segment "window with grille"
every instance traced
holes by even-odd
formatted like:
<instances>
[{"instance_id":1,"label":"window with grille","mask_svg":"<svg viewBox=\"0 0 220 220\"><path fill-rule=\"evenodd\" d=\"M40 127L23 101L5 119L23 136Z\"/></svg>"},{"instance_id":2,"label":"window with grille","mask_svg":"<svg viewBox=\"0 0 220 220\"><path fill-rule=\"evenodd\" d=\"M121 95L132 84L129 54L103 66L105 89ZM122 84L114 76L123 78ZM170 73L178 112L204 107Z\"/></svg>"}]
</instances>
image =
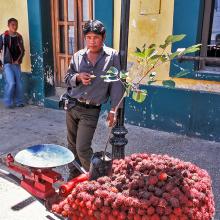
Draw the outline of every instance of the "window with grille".
<instances>
[{"instance_id":1,"label":"window with grille","mask_svg":"<svg viewBox=\"0 0 220 220\"><path fill-rule=\"evenodd\" d=\"M204 3L204 14L203 18L202 39L202 47L201 51L200 56L209 58L210 59L205 59L201 61L200 62L200 70L205 70L207 69L219 71L220 65L220 0L205 0Z\"/></svg>"}]
</instances>

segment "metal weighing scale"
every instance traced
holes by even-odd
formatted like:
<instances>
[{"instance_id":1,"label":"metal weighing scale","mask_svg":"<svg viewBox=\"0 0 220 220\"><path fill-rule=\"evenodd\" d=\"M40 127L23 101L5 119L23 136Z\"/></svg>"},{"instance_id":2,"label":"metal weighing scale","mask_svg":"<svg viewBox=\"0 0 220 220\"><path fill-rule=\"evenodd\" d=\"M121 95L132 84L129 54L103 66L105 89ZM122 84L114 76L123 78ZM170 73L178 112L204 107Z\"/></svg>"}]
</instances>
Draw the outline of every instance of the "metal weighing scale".
<instances>
[{"instance_id":1,"label":"metal weighing scale","mask_svg":"<svg viewBox=\"0 0 220 220\"><path fill-rule=\"evenodd\" d=\"M53 170L53 168L65 165L69 163L73 163L82 173L84 173L79 164L75 160L73 153L68 149L64 147L58 145L50 144L42 144L29 147L17 153L14 158L11 154L8 154L4 160L5 163L8 168L22 175L22 178L20 182L20 185L31 194L36 197L41 199L46 200L51 197L56 196L57 194L52 184L63 181L61 174Z\"/></svg>"}]
</instances>

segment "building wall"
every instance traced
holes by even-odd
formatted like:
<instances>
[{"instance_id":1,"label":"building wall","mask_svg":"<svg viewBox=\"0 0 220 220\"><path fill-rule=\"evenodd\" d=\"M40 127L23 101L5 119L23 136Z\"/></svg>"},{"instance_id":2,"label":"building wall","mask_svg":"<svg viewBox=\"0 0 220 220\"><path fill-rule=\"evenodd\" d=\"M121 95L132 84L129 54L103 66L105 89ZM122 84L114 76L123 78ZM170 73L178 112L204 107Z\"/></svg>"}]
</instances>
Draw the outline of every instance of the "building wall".
<instances>
[{"instance_id":1,"label":"building wall","mask_svg":"<svg viewBox=\"0 0 220 220\"><path fill-rule=\"evenodd\" d=\"M141 47L145 42L148 46L152 43L161 44L169 34L187 34L186 40L177 44L180 47L186 47L198 43L197 33L200 20L201 0L195 0L194 1L188 0L184 1L180 0L157 0L153 1L149 0L131 0L130 20L129 35L129 56L128 61L132 63L132 58L131 54L135 51L136 47ZM220 90L220 82L209 80L205 77L202 79L190 79L184 78L178 79L174 79L177 88L189 89L198 91L219 92ZM120 24L121 0L114 0L114 46L117 50L119 46ZM170 65L165 63L157 72L159 79L168 79L173 72L173 68L170 69ZM140 15L141 7L145 9L155 10L159 2L161 1L160 14L154 14ZM159 81L156 85L162 85ZM191 64L188 68L193 68ZM140 5L144 2L143 6Z\"/></svg>"},{"instance_id":2,"label":"building wall","mask_svg":"<svg viewBox=\"0 0 220 220\"><path fill-rule=\"evenodd\" d=\"M179 88L171 89L160 86L142 86L148 90L148 97L143 104L135 103L130 97L126 101L126 121L133 124L160 130L175 132L212 140L220 141L220 97L219 93L220 87L220 82L212 81L207 77L201 78L200 74L191 72L197 79L176 79L176 83ZM48 11L50 11L50 1L36 0L11 0L6 3L1 0L0 9L6 16L0 15L1 32L5 29L8 17L17 17L20 23L20 27L19 31L24 35L26 47L26 60L29 53L28 36L30 36L30 44L31 58L33 66L30 74L23 74L23 77L27 98L35 104L50 106L52 101L47 105L47 97L54 92L54 87L46 81L49 72L49 76L53 77L53 63L51 19L48 19ZM201 24L201 7L200 0L138 0L131 0L131 11L129 45L129 51L130 55L135 49L137 45L139 47L146 43L148 44L155 43L159 44L163 42L167 35L186 33L187 37L184 41L171 48L174 50L179 47L185 47L191 44L196 44L199 40L198 35ZM113 24L110 19L114 19L114 47L118 49L119 41L120 11L120 0L105 0L102 4L108 4L108 6L100 4L95 5L95 17L101 20L107 25L109 34ZM159 72L161 79L165 79L174 74L174 69L168 65L162 68ZM25 62L22 70L25 72L30 72L30 60ZM114 1L114 17L112 13L108 12L108 17L104 12L107 8L111 8ZM160 12L158 15L158 2L161 3ZM0 81L0 94L3 87L1 79ZM43 53L45 47L48 49L49 53ZM52 103L56 103L53 107L57 107L57 103L55 99ZM132 57L129 55L129 62L132 62ZM193 63L188 66L193 68ZM143 10L140 15L141 6Z\"/></svg>"},{"instance_id":3,"label":"building wall","mask_svg":"<svg viewBox=\"0 0 220 220\"><path fill-rule=\"evenodd\" d=\"M219 131L220 113L220 76L217 74L203 73L194 71L194 62L188 62L187 64L181 63L180 65L191 70L191 73L185 78L174 79L176 82L176 88L172 89L158 85L154 86L150 86L142 85L142 87L148 91L148 96L144 103L139 104L133 101L131 97L126 99L125 120L129 123L136 125L170 132L174 132L187 135L211 140L220 141L220 129ZM152 43L163 43L164 39L170 34L185 34L188 36L183 40L172 47L173 52L178 48L188 47L188 46L199 43L201 39L201 31L203 7L201 0L160 0L161 4L161 14L140 15L141 0L131 0L131 9L129 39L129 54L135 51L137 45L139 47L145 43L148 45ZM120 17L120 5L121 1L115 0L114 11L114 47L118 49L119 41ZM175 76L175 68L171 65L167 65L160 69L159 74L160 79L167 79L171 76ZM145 4L145 9L155 10L155 6L159 2L156 0L152 1L144 0ZM131 62L133 58L129 57L128 61Z\"/></svg>"},{"instance_id":4,"label":"building wall","mask_svg":"<svg viewBox=\"0 0 220 220\"><path fill-rule=\"evenodd\" d=\"M25 72L31 72L30 53L29 35L28 18L27 1L25 0L11 0L7 1L3 0L0 0L0 33L3 33L7 28L7 21L10 17L14 17L18 20L19 24L18 32L23 35L26 53L23 62L22 67L22 71Z\"/></svg>"},{"instance_id":5,"label":"building wall","mask_svg":"<svg viewBox=\"0 0 220 220\"><path fill-rule=\"evenodd\" d=\"M128 61L131 62L134 60L131 54L135 51L137 47L141 48L144 44L149 45L153 43L158 45L162 43L168 35L172 34L173 26L174 0L138 0L131 0L130 11L129 39L128 54L129 54ZM120 26L121 0L115 0L114 3L114 46L117 50L119 46ZM169 74L169 64L165 64L163 67L159 68L157 72L159 78L167 78ZM170 50L170 48L167 49Z\"/></svg>"}]
</instances>

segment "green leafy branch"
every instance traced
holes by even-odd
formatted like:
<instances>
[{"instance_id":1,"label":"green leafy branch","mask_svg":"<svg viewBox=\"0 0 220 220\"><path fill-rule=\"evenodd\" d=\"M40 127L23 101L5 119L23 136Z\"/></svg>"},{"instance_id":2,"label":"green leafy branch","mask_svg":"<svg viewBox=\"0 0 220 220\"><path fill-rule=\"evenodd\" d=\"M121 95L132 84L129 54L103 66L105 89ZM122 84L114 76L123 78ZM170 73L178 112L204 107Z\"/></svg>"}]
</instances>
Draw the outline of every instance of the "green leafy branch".
<instances>
[{"instance_id":1,"label":"green leafy branch","mask_svg":"<svg viewBox=\"0 0 220 220\"><path fill-rule=\"evenodd\" d=\"M112 67L108 70L106 75L101 76L104 80L106 82L121 81L125 89L125 93L120 102L116 108L120 106L122 101L125 96L130 96L132 92L132 98L137 102L141 103L146 99L147 95L147 91L139 88L142 83L143 85L143 80L147 80L146 85L151 85L158 81L162 81L162 85L167 87L174 88L175 86L175 82L171 76L169 80L163 80L157 79L156 71L158 67L179 57L186 54L193 53L200 50L201 44L197 44L186 48L180 48L173 52L167 52L169 46L184 39L187 35L182 34L180 35L169 35L164 42L164 43L158 46L156 44L152 44L147 47L145 43L141 49L136 47L136 51L133 54L136 60L135 64L139 70L141 70L139 74L134 71L135 75L133 81L131 78L131 72L126 72L122 71L120 72L114 67ZM179 78L187 75L190 71L181 68L181 71L175 75L175 78Z\"/></svg>"}]
</instances>

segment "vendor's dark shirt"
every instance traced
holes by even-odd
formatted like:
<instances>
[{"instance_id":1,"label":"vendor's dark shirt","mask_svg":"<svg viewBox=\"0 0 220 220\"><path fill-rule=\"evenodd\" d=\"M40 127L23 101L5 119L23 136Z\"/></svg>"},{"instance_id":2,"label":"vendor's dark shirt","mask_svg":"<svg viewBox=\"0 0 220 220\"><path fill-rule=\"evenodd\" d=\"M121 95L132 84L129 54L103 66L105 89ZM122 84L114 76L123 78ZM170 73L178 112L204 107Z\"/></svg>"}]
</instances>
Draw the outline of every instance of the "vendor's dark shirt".
<instances>
[{"instance_id":1,"label":"vendor's dark shirt","mask_svg":"<svg viewBox=\"0 0 220 220\"><path fill-rule=\"evenodd\" d=\"M94 66L87 58L87 49L81 50L74 54L71 60L69 68L65 76L65 82L68 86L70 88L69 93L70 96L77 99L82 99L90 101L91 103L100 104L106 103L109 97L111 102L111 107L116 107L123 95L123 86L120 81L108 82L104 82L103 78L99 77L102 75L105 75L108 70L111 66L116 67L120 72L120 60L117 51L111 48L104 46L97 59L97 60ZM81 72L86 72L92 74L96 76L96 78L92 79L91 84L86 86L81 83L77 84L76 79L77 73Z\"/></svg>"},{"instance_id":2,"label":"vendor's dark shirt","mask_svg":"<svg viewBox=\"0 0 220 220\"><path fill-rule=\"evenodd\" d=\"M11 41L10 50L9 48L13 61L17 61L17 60L21 54L21 53L18 42L18 37L16 36L11 36Z\"/></svg>"}]
</instances>

